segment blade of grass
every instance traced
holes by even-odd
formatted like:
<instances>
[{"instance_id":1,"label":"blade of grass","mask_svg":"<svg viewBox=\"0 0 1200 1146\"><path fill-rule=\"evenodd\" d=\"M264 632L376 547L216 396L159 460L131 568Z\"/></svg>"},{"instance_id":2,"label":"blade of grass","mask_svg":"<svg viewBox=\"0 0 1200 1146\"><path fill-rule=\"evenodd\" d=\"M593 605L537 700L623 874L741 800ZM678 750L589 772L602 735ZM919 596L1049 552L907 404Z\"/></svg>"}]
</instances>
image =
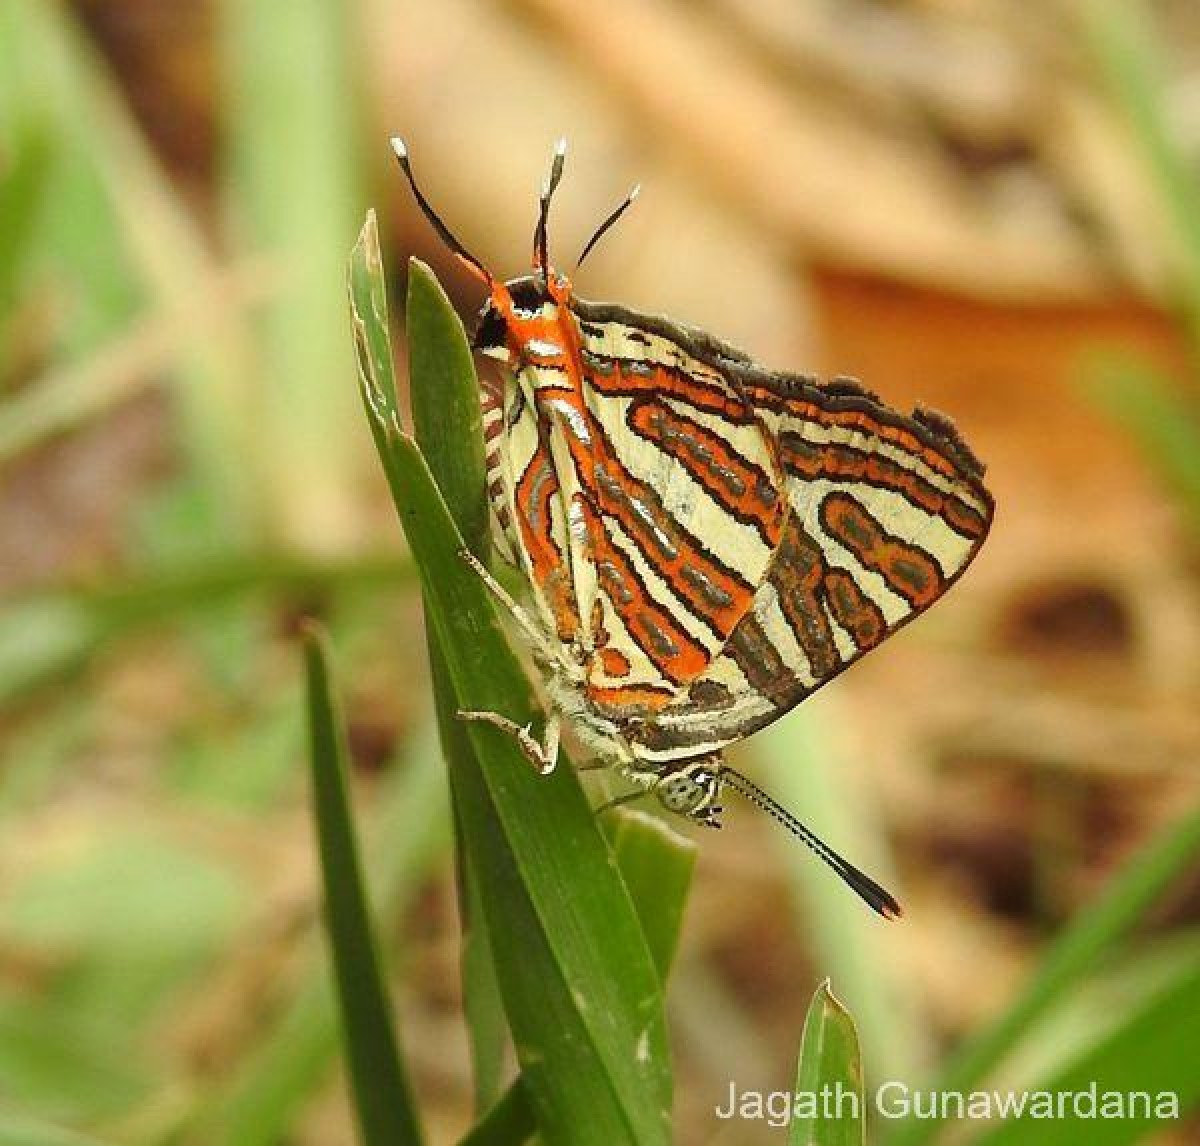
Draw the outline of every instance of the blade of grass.
<instances>
[{"instance_id":1,"label":"blade of grass","mask_svg":"<svg viewBox=\"0 0 1200 1146\"><path fill-rule=\"evenodd\" d=\"M432 444L426 453L434 478L467 545L479 558L486 560L488 517L484 492L486 484L479 397L471 358L462 324L430 269L417 259L410 260L406 304L406 323L410 338L409 368L413 421L418 441ZM477 1117L492 1107L500 1094L508 1033L483 914L481 891L462 838L462 816L457 797L458 778L479 768L466 727L456 718L457 702L443 655L427 625L427 641L441 741L451 780L451 792L455 807L456 874L462 934L461 967L465 1017L472 1063L475 1110ZM446 441L461 443L457 451L437 447ZM373 305L386 311L386 299L372 300Z\"/></svg>"},{"instance_id":2,"label":"blade of grass","mask_svg":"<svg viewBox=\"0 0 1200 1146\"><path fill-rule=\"evenodd\" d=\"M977 1146L1052 1146L1065 1141L1086 1141L1089 1146L1118 1146L1143 1140L1150 1129L1171 1129L1200 1102L1200 1072L1196 1068L1196 1020L1200 1012L1200 967L1193 965L1145 1004L1132 1010L1109 1037L1053 1077L1037 1083L1031 1090L1068 1095L1064 1117L1034 1117L1030 1110L976 1139ZM1110 1093L1146 1092L1151 1113L1156 1109L1159 1095L1174 1094L1174 1103L1167 1099L1166 1118L1144 1117L1134 1110L1121 1117L1077 1114L1074 1096ZM1103 1097L1095 1108L1102 1109Z\"/></svg>"},{"instance_id":3,"label":"blade of grass","mask_svg":"<svg viewBox=\"0 0 1200 1146\"><path fill-rule=\"evenodd\" d=\"M350 1077L364 1146L397 1146L422 1143L413 1095L401 1060L368 912L346 784L346 754L342 724L329 675L328 656L321 633L313 626L305 632L305 658L311 745L313 803L325 896L325 909L339 998Z\"/></svg>"},{"instance_id":4,"label":"blade of grass","mask_svg":"<svg viewBox=\"0 0 1200 1146\"><path fill-rule=\"evenodd\" d=\"M663 819L640 812L626 810L605 828L624 881L629 890L664 988L681 936L683 912L698 850L694 842L674 831ZM459 1144L463 1146L508 1146L528 1140L538 1127L523 1082L519 1077Z\"/></svg>"},{"instance_id":5,"label":"blade of grass","mask_svg":"<svg viewBox=\"0 0 1200 1146\"><path fill-rule=\"evenodd\" d=\"M442 752L448 770L454 816L457 889L461 931L460 964L464 1012L472 1071L473 1105L476 1118L495 1105L500 1095L505 1070L508 1026L486 925L479 876L473 871L470 852L464 847L464 829L458 794L460 779L467 769L477 771L479 766L465 726L456 718L453 686L439 648L429 632L428 646Z\"/></svg>"},{"instance_id":6,"label":"blade of grass","mask_svg":"<svg viewBox=\"0 0 1200 1146\"><path fill-rule=\"evenodd\" d=\"M15 125L10 138L4 139L0 128L0 270L0 366L3 365L9 325L26 274L30 251L38 239L38 223L42 205L47 196L51 163L51 149L44 131L27 121Z\"/></svg>"},{"instance_id":7,"label":"blade of grass","mask_svg":"<svg viewBox=\"0 0 1200 1146\"><path fill-rule=\"evenodd\" d=\"M865 1139L865 1103L862 1059L854 1019L831 991L828 978L816 989L806 1017L796 1078L794 1116L789 1129L789 1146L863 1146Z\"/></svg>"},{"instance_id":8,"label":"blade of grass","mask_svg":"<svg viewBox=\"0 0 1200 1146\"><path fill-rule=\"evenodd\" d=\"M819 926L806 930L820 967L837 975L839 990L855 1016L871 1078L907 1078L921 1069L928 1049L905 985L898 979L898 961L888 956L888 945L904 941L897 933L898 925L876 918L829 870L788 835L772 832L806 919L819 920ZM853 785L844 750L831 731L839 723L829 715L832 701L823 696L820 709L798 712L758 734L751 743L752 751L767 764L773 794L830 845L887 885L888 858L868 798Z\"/></svg>"},{"instance_id":9,"label":"blade of grass","mask_svg":"<svg viewBox=\"0 0 1200 1146\"><path fill-rule=\"evenodd\" d=\"M537 1122L528 1091L519 1077L459 1143L459 1146L519 1146L533 1138L537 1131Z\"/></svg>"},{"instance_id":10,"label":"blade of grass","mask_svg":"<svg viewBox=\"0 0 1200 1146\"><path fill-rule=\"evenodd\" d=\"M557 1143L665 1143L670 1103L670 1072L660 987L639 923L573 771L561 765L550 777L537 777L510 738L472 725L470 734L478 766L455 778L464 833L481 886L486 922L518 1058L544 1137ZM419 449L397 424L381 265L373 216L369 217L351 260L350 289L363 399L391 491L423 579L430 616L460 707L501 712L519 722L533 717L528 684L499 626L487 591L462 559L463 543ZM436 447L453 452L465 446L457 432Z\"/></svg>"},{"instance_id":11,"label":"blade of grass","mask_svg":"<svg viewBox=\"0 0 1200 1146\"><path fill-rule=\"evenodd\" d=\"M99 1141L12 1111L0 1110L0 1142L7 1146L101 1146Z\"/></svg>"},{"instance_id":12,"label":"blade of grass","mask_svg":"<svg viewBox=\"0 0 1200 1146\"><path fill-rule=\"evenodd\" d=\"M378 591L408 584L412 577L412 564L406 557L368 554L345 560L317 560L272 553L199 562L187 569L132 573L114 582L45 590L13 601L0 611L0 705L9 705L32 691L84 665L99 649L137 629L245 598Z\"/></svg>"},{"instance_id":13,"label":"blade of grass","mask_svg":"<svg viewBox=\"0 0 1200 1146\"><path fill-rule=\"evenodd\" d=\"M627 809L607 820L606 830L623 880L630 893L657 970L664 987L680 941L684 911L698 852L696 843L677 832L661 817L635 810Z\"/></svg>"},{"instance_id":14,"label":"blade of grass","mask_svg":"<svg viewBox=\"0 0 1200 1146\"><path fill-rule=\"evenodd\" d=\"M256 315L258 408L255 424L271 523L284 539L308 551L333 552L357 536L360 511L353 487L353 462L362 440L352 395L334 382L350 367L339 283L346 249L362 205L357 176L362 167L358 150L357 81L349 54L355 34L356 5L295 3L290 0L225 0L219 6L227 151L225 198L235 240L253 256L266 255L283 273L283 287Z\"/></svg>"},{"instance_id":15,"label":"blade of grass","mask_svg":"<svg viewBox=\"0 0 1200 1146\"><path fill-rule=\"evenodd\" d=\"M1159 832L1109 883L1096 902L1080 912L1050 947L1030 982L997 1021L986 1027L958 1050L939 1076L933 1088L941 1092L966 1092L986 1076L1022 1038L1035 1021L1059 1001L1104 955L1111 951L1200 851L1200 808ZM939 1131L939 1121L935 1118L910 1121L898 1129L890 1141L896 1146L911 1146L931 1140Z\"/></svg>"},{"instance_id":16,"label":"blade of grass","mask_svg":"<svg viewBox=\"0 0 1200 1146\"><path fill-rule=\"evenodd\" d=\"M1171 252L1177 264L1179 309L1189 328L1194 345L1200 348L1200 189L1193 167L1173 133L1162 78L1170 74L1144 5L1130 0L1075 0L1078 21L1105 80L1129 122L1177 241Z\"/></svg>"},{"instance_id":17,"label":"blade of grass","mask_svg":"<svg viewBox=\"0 0 1200 1146\"><path fill-rule=\"evenodd\" d=\"M246 339L240 318L214 285L219 277L212 252L153 155L105 67L60 0L0 6L0 45L10 46L11 67L0 68L0 74L19 97L37 107L58 155L72 159L98 187L103 202L81 202L75 211L85 220L114 221L132 267L162 312L188 314L196 330L181 368L172 374L185 449L209 496L212 526L223 539L247 540L257 514L259 487L253 465L258 422L246 408ZM213 314L200 316L198 304L212 301Z\"/></svg>"},{"instance_id":18,"label":"blade of grass","mask_svg":"<svg viewBox=\"0 0 1200 1146\"><path fill-rule=\"evenodd\" d=\"M1112 417L1141 447L1144 455L1165 481L1182 499L1190 515L1193 527L1200 530L1200 411L1195 402L1188 401L1178 385L1145 362L1131 357L1126 353L1112 352L1101 355L1097 354L1085 365L1081 388L1090 400Z\"/></svg>"},{"instance_id":19,"label":"blade of grass","mask_svg":"<svg viewBox=\"0 0 1200 1146\"><path fill-rule=\"evenodd\" d=\"M305 1104L328 1073L339 1041L336 1007L326 966L311 968L285 1009L269 1026L252 1051L215 1092L207 1092L180 1124L187 1128L155 1140L163 1146L183 1140L210 1142L217 1146L272 1146L287 1137ZM437 857L444 854L446 797L444 776L432 727L427 727L412 738L392 765L373 820L375 829L367 839L374 916L396 919L419 892Z\"/></svg>"},{"instance_id":20,"label":"blade of grass","mask_svg":"<svg viewBox=\"0 0 1200 1146\"><path fill-rule=\"evenodd\" d=\"M214 315L212 302L201 300L195 311L185 314L175 311L137 319L122 331L90 350L86 356L53 366L46 373L7 399L0 413L0 465L111 410L141 392L185 357L203 322ZM237 272L211 284L229 301L240 306L266 294L266 284L258 273ZM213 337L221 337L220 329L207 332Z\"/></svg>"}]
</instances>

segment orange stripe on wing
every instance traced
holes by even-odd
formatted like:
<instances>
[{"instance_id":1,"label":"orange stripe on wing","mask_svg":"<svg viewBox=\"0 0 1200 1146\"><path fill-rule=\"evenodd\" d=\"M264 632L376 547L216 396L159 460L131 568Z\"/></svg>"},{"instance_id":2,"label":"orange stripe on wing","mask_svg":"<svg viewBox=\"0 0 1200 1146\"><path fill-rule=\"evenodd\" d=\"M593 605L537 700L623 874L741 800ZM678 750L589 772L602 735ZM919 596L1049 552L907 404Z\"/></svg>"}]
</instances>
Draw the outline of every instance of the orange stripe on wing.
<instances>
[{"instance_id":1,"label":"orange stripe on wing","mask_svg":"<svg viewBox=\"0 0 1200 1146\"><path fill-rule=\"evenodd\" d=\"M605 457L597 467L594 475L600 510L617 521L651 568L667 585L683 607L706 624L719 641L724 641L752 603L755 587L721 562L675 520L663 505L656 491L631 475L614 459Z\"/></svg>"},{"instance_id":2,"label":"orange stripe on wing","mask_svg":"<svg viewBox=\"0 0 1200 1146\"><path fill-rule=\"evenodd\" d=\"M800 434L786 432L781 436L784 464L789 473L807 480L822 478L839 481L859 481L877 488L900 494L923 511L939 518L961 535L972 541L981 538L987 533L987 522L981 513L960 498L937 488L918 474L889 458L840 443L816 443L805 440Z\"/></svg>"},{"instance_id":3,"label":"orange stripe on wing","mask_svg":"<svg viewBox=\"0 0 1200 1146\"><path fill-rule=\"evenodd\" d=\"M593 545L593 554L599 583L631 637L657 670L669 681L679 684L696 677L709 664L709 654L675 619L669 610L653 598L630 560L613 543L591 509L585 509Z\"/></svg>"},{"instance_id":4,"label":"orange stripe on wing","mask_svg":"<svg viewBox=\"0 0 1200 1146\"><path fill-rule=\"evenodd\" d=\"M819 508L819 519L823 529L858 559L864 567L880 574L890 588L915 608L922 609L931 604L945 589L944 577L935 560L923 550L887 533L879 521L855 498L846 493L832 492L824 498Z\"/></svg>"},{"instance_id":5,"label":"orange stripe on wing","mask_svg":"<svg viewBox=\"0 0 1200 1146\"><path fill-rule=\"evenodd\" d=\"M755 528L766 545L774 549L780 539L786 506L771 477L758 465L745 457L725 439L705 426L661 404L637 400L630 405L626 420L631 429L681 465L731 517Z\"/></svg>"},{"instance_id":6,"label":"orange stripe on wing","mask_svg":"<svg viewBox=\"0 0 1200 1146\"><path fill-rule=\"evenodd\" d=\"M533 577L548 603L555 620L558 638L565 643L571 641L579 630L578 609L563 555L553 535L552 505L560 490L558 478L543 442L532 457L517 485L515 507L522 543L530 559Z\"/></svg>"},{"instance_id":7,"label":"orange stripe on wing","mask_svg":"<svg viewBox=\"0 0 1200 1146\"><path fill-rule=\"evenodd\" d=\"M585 380L592 389L605 396L634 397L647 396L658 400L669 399L681 402L739 425L750 424L754 419L753 412L746 403L734 396L727 384L719 380L710 380L689 374L672 365L640 360L636 363L637 369L630 369L631 363L615 359L600 359L590 353L581 358ZM599 366L606 361L608 370Z\"/></svg>"},{"instance_id":8,"label":"orange stripe on wing","mask_svg":"<svg viewBox=\"0 0 1200 1146\"><path fill-rule=\"evenodd\" d=\"M962 468L944 454L933 448L901 422L912 422L902 415L888 411L896 420L855 408L834 408L796 395L782 396L764 387L750 387L749 393L755 405L828 427L856 430L868 438L878 439L897 445L906 452L918 457L937 473L961 481L964 476Z\"/></svg>"}]
</instances>

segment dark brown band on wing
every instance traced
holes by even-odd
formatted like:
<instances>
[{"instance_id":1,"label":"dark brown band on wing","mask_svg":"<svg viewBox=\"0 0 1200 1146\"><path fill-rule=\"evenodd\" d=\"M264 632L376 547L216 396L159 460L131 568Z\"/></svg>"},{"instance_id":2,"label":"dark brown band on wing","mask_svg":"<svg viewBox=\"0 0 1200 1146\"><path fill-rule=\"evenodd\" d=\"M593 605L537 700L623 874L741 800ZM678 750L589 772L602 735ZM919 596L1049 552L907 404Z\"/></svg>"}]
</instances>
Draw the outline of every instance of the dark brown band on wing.
<instances>
[{"instance_id":1,"label":"dark brown band on wing","mask_svg":"<svg viewBox=\"0 0 1200 1146\"><path fill-rule=\"evenodd\" d=\"M945 590L944 577L935 560L922 549L889 534L878 520L857 500L848 493L832 492L822 500L818 512L822 528L835 540L841 544L866 568L878 573L890 588L916 609L925 609Z\"/></svg>"},{"instance_id":2,"label":"dark brown band on wing","mask_svg":"<svg viewBox=\"0 0 1200 1146\"><path fill-rule=\"evenodd\" d=\"M778 596L780 609L808 662L813 679L819 681L839 671L841 661L823 601L826 562L817 542L807 534L794 516L789 521L769 575Z\"/></svg>"},{"instance_id":3,"label":"dark brown band on wing","mask_svg":"<svg viewBox=\"0 0 1200 1146\"><path fill-rule=\"evenodd\" d=\"M960 498L939 489L919 474L890 458L842 443L816 443L806 440L801 433L784 432L780 437L784 465L788 473L802 479L859 482L883 490L899 494L921 510L940 519L956 532L969 540L978 540L986 534L989 523L979 511Z\"/></svg>"},{"instance_id":4,"label":"dark brown band on wing","mask_svg":"<svg viewBox=\"0 0 1200 1146\"><path fill-rule=\"evenodd\" d=\"M887 624L882 610L859 586L848 571L837 568L828 568L823 579L824 595L834 619L850 636L858 652L865 652L877 645L887 633Z\"/></svg>"},{"instance_id":5,"label":"dark brown band on wing","mask_svg":"<svg viewBox=\"0 0 1200 1146\"><path fill-rule=\"evenodd\" d=\"M740 523L753 527L767 546L773 549L779 541L786 505L770 475L760 466L743 455L726 439L694 420L658 402L636 400L629 406L626 421L633 432L679 463L728 515Z\"/></svg>"}]
</instances>

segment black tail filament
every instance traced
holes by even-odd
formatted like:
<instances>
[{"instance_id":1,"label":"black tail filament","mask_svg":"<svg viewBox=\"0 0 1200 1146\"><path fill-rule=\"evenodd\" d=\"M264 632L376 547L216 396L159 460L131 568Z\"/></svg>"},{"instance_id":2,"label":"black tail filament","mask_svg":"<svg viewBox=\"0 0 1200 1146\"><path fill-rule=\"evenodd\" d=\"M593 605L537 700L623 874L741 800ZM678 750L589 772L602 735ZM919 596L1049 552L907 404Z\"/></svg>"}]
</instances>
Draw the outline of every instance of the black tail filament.
<instances>
[{"instance_id":1,"label":"black tail filament","mask_svg":"<svg viewBox=\"0 0 1200 1146\"><path fill-rule=\"evenodd\" d=\"M893 896L864 873L840 856L794 816L745 776L726 765L722 770L722 780L748 800L770 815L804 843L811 851L823 861L876 912L887 919L897 919L903 915L902 908Z\"/></svg>"}]
</instances>

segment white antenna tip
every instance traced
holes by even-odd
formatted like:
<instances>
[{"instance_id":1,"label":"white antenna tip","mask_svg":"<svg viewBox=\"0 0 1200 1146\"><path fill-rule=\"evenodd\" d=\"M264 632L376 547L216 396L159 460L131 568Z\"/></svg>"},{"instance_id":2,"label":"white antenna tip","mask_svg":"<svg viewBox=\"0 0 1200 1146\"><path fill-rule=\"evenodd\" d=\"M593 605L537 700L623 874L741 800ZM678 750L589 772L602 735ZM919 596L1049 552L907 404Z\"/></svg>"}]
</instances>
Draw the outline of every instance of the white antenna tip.
<instances>
[{"instance_id":1,"label":"white antenna tip","mask_svg":"<svg viewBox=\"0 0 1200 1146\"><path fill-rule=\"evenodd\" d=\"M389 141L391 148L398 159L403 160L408 159L408 149L403 139L398 136L392 136Z\"/></svg>"},{"instance_id":2,"label":"white antenna tip","mask_svg":"<svg viewBox=\"0 0 1200 1146\"><path fill-rule=\"evenodd\" d=\"M567 149L567 141L565 136L559 138L555 145L554 152L557 156L565 156Z\"/></svg>"},{"instance_id":3,"label":"white antenna tip","mask_svg":"<svg viewBox=\"0 0 1200 1146\"><path fill-rule=\"evenodd\" d=\"M640 194L641 188L640 183L634 185L628 196L628 200L632 202L637 199Z\"/></svg>"}]
</instances>

